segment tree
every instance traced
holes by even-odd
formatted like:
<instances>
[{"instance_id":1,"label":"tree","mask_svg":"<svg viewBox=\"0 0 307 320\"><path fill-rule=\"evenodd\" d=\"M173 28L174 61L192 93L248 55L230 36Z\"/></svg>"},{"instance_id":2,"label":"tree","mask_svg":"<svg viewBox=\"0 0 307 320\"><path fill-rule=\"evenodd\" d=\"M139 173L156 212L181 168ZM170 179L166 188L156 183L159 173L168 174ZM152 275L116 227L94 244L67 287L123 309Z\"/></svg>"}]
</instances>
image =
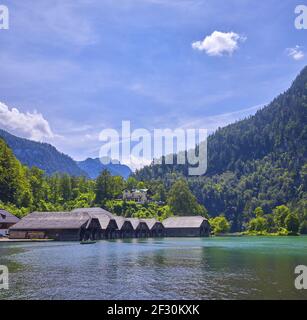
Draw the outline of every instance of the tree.
<instances>
[{"instance_id":1,"label":"tree","mask_svg":"<svg viewBox=\"0 0 307 320\"><path fill-rule=\"evenodd\" d=\"M307 163L303 165L300 172L300 176L302 181L302 189L305 191L307 191Z\"/></svg>"},{"instance_id":2,"label":"tree","mask_svg":"<svg viewBox=\"0 0 307 320\"><path fill-rule=\"evenodd\" d=\"M142 181L141 181L137 183L137 189L145 189L146 187L144 182Z\"/></svg>"},{"instance_id":3,"label":"tree","mask_svg":"<svg viewBox=\"0 0 307 320\"><path fill-rule=\"evenodd\" d=\"M226 233L230 231L230 225L226 218L223 216L219 216L209 220L211 227L212 232L215 234L221 234Z\"/></svg>"},{"instance_id":4,"label":"tree","mask_svg":"<svg viewBox=\"0 0 307 320\"><path fill-rule=\"evenodd\" d=\"M109 171L107 170L103 170L96 180L95 191L95 203L99 205L103 205L107 200L112 199L113 192L112 191L112 177Z\"/></svg>"},{"instance_id":5,"label":"tree","mask_svg":"<svg viewBox=\"0 0 307 320\"><path fill-rule=\"evenodd\" d=\"M285 220L285 226L287 230L288 230L290 234L297 234L299 230L300 224L299 225L299 220L296 214L291 213L289 214L288 214Z\"/></svg>"},{"instance_id":6,"label":"tree","mask_svg":"<svg viewBox=\"0 0 307 320\"><path fill-rule=\"evenodd\" d=\"M286 206L284 205L280 205L282 206L277 206L273 211L274 221L277 227L282 228L286 228L285 221L287 217L290 213L290 209Z\"/></svg>"},{"instance_id":7,"label":"tree","mask_svg":"<svg viewBox=\"0 0 307 320\"><path fill-rule=\"evenodd\" d=\"M264 232L268 231L268 226L267 219L261 216L257 216L257 217L249 221L248 227L249 231Z\"/></svg>"},{"instance_id":8,"label":"tree","mask_svg":"<svg viewBox=\"0 0 307 320\"><path fill-rule=\"evenodd\" d=\"M43 201L47 200L49 191L49 187L44 176L44 171L36 167L33 167L28 170L27 171L27 177L29 181L31 188L33 196L33 199L34 205L37 205L40 201L45 200Z\"/></svg>"},{"instance_id":9,"label":"tree","mask_svg":"<svg viewBox=\"0 0 307 320\"><path fill-rule=\"evenodd\" d=\"M273 233L278 231L278 228L277 228L275 223L274 220L273 214L268 214L267 216L266 214L267 230L269 233Z\"/></svg>"},{"instance_id":10,"label":"tree","mask_svg":"<svg viewBox=\"0 0 307 320\"><path fill-rule=\"evenodd\" d=\"M27 207L31 206L33 200L30 185L27 179L26 174L26 170L15 157L4 141L0 138L0 199L5 203L11 203L17 205L17 207Z\"/></svg>"},{"instance_id":11,"label":"tree","mask_svg":"<svg viewBox=\"0 0 307 320\"><path fill-rule=\"evenodd\" d=\"M129 177L126 182L127 189L131 191L131 190L136 189L138 184L138 180L137 179L133 177Z\"/></svg>"},{"instance_id":12,"label":"tree","mask_svg":"<svg viewBox=\"0 0 307 320\"><path fill-rule=\"evenodd\" d=\"M59 203L60 201L61 196L60 187L60 178L59 174L56 174L51 177L47 177L46 181L50 188L49 200L54 204Z\"/></svg>"},{"instance_id":13,"label":"tree","mask_svg":"<svg viewBox=\"0 0 307 320\"><path fill-rule=\"evenodd\" d=\"M111 191L113 199L114 198L116 198L122 195L124 188L125 182L124 184L124 179L120 176L113 176L111 179L110 184L111 182L112 191Z\"/></svg>"},{"instance_id":14,"label":"tree","mask_svg":"<svg viewBox=\"0 0 307 320\"><path fill-rule=\"evenodd\" d=\"M72 188L71 179L69 175L67 174L65 174L61 177L60 182L60 187L63 199L66 202L72 199Z\"/></svg>"},{"instance_id":15,"label":"tree","mask_svg":"<svg viewBox=\"0 0 307 320\"><path fill-rule=\"evenodd\" d=\"M158 184L153 191L154 193L152 197L153 200L157 201L166 202L167 198L167 193L165 188L163 184Z\"/></svg>"},{"instance_id":16,"label":"tree","mask_svg":"<svg viewBox=\"0 0 307 320\"><path fill-rule=\"evenodd\" d=\"M301 224L299 230L300 234L302 234L306 235L307 233L307 220L304 220Z\"/></svg>"},{"instance_id":17,"label":"tree","mask_svg":"<svg viewBox=\"0 0 307 320\"><path fill-rule=\"evenodd\" d=\"M261 217L265 216L264 215L263 209L261 207L257 207L256 209L255 207L254 214L256 217L256 218Z\"/></svg>"},{"instance_id":18,"label":"tree","mask_svg":"<svg viewBox=\"0 0 307 320\"><path fill-rule=\"evenodd\" d=\"M186 181L181 179L174 183L174 184L171 188L168 195L167 202L170 207L171 211L176 215L182 216L187 215L200 215L205 216L207 213L206 209L198 203L195 196L191 192Z\"/></svg>"}]
</instances>

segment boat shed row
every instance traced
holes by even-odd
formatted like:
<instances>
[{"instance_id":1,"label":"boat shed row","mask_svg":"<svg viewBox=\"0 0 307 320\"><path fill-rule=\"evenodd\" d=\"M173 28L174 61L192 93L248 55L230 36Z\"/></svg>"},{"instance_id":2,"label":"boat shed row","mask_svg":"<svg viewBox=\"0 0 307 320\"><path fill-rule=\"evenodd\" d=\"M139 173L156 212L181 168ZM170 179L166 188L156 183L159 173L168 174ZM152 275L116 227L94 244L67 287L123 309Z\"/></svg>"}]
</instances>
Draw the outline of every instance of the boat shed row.
<instances>
[{"instance_id":1,"label":"boat shed row","mask_svg":"<svg viewBox=\"0 0 307 320\"><path fill-rule=\"evenodd\" d=\"M19 218L18 218L12 214L5 210L0 208L0 236L4 236L8 233L8 229L19 221Z\"/></svg>"},{"instance_id":2,"label":"boat shed row","mask_svg":"<svg viewBox=\"0 0 307 320\"><path fill-rule=\"evenodd\" d=\"M116 216L101 208L81 208L66 212L35 212L31 213L9 228L9 237L12 239L52 239L60 241L70 241L111 239L124 238L134 238L163 237L167 236L174 237L195 236L193 237L208 236L210 232L210 227L207 219L200 217L174 217L166 219L162 223L154 219L146 219L128 218Z\"/></svg>"}]
</instances>

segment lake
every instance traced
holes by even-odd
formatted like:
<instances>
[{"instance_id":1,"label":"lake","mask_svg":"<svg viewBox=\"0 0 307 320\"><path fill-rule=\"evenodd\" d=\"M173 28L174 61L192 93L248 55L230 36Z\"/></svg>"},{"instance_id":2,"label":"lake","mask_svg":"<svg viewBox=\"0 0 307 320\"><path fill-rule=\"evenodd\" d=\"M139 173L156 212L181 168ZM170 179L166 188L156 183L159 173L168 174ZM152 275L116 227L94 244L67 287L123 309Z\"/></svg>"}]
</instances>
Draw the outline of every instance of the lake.
<instances>
[{"instance_id":1,"label":"lake","mask_svg":"<svg viewBox=\"0 0 307 320\"><path fill-rule=\"evenodd\" d=\"M9 269L9 290L0 290L0 299L287 299L307 299L307 290L296 290L294 286L294 270L297 265L307 265L307 237L225 237L185 239L181 238L101 241L91 245L82 245L72 242L26 243L0 243L0 265L6 265Z\"/></svg>"}]
</instances>

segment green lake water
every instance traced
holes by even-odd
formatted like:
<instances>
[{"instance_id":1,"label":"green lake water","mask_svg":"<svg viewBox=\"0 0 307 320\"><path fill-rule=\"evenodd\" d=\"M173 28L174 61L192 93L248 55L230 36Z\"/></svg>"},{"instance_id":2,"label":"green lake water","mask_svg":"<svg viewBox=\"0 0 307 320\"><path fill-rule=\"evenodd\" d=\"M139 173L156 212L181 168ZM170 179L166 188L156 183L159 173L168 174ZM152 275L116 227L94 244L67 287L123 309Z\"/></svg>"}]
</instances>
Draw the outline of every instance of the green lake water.
<instances>
[{"instance_id":1,"label":"green lake water","mask_svg":"<svg viewBox=\"0 0 307 320\"><path fill-rule=\"evenodd\" d=\"M6 265L9 269L9 290L0 290L0 299L307 299L307 290L297 290L294 286L294 270L297 265L307 265L307 237L218 237L216 238L200 238L186 239L178 238L158 239L101 241L91 245L82 245L72 242L26 243L0 243L0 265Z\"/></svg>"}]
</instances>

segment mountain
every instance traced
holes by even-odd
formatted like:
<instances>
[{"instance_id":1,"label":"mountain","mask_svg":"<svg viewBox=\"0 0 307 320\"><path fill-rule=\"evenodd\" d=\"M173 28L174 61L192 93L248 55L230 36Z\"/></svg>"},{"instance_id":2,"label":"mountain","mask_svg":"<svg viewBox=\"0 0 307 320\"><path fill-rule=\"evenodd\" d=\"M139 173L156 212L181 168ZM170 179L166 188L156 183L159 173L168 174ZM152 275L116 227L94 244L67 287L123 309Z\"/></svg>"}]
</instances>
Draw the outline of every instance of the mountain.
<instances>
[{"instance_id":1,"label":"mountain","mask_svg":"<svg viewBox=\"0 0 307 320\"><path fill-rule=\"evenodd\" d=\"M2 138L12 150L16 158L23 164L29 167L35 166L45 171L47 175L51 175L55 173L66 173L72 176L87 176L95 180L102 170L107 169L113 175L119 175L126 179L132 172L130 168L126 165L116 164L103 165L98 158L94 159L89 158L84 161L77 162L67 155L60 152L50 144L37 142L15 136L1 129L0 130L0 138Z\"/></svg>"},{"instance_id":2,"label":"mountain","mask_svg":"<svg viewBox=\"0 0 307 320\"><path fill-rule=\"evenodd\" d=\"M90 158L86 159L87 160L77 162L77 163L81 170L82 170L87 173L88 176L93 179L96 179L103 170L106 169L112 174L110 175L117 175L121 176L125 179L126 179L130 176L132 172L130 168L128 166L120 164L121 163L115 164L111 163L107 165L102 164L99 159L99 158L94 159Z\"/></svg>"},{"instance_id":3,"label":"mountain","mask_svg":"<svg viewBox=\"0 0 307 320\"><path fill-rule=\"evenodd\" d=\"M175 178L184 177L189 183L190 188L199 200L208 210L212 217L223 213L232 223L232 230L237 231L241 229L247 216L251 216L254 209L259 206L267 213L271 213L274 207L285 204L300 212L307 212L307 188L306 184L307 168L307 66L302 71L287 91L277 97L267 106L260 110L253 116L220 129L208 137L208 169L206 175L198 178L188 177L188 165L150 165L136 172L136 176L139 180L148 181L157 180L169 186Z\"/></svg>"},{"instance_id":4,"label":"mountain","mask_svg":"<svg viewBox=\"0 0 307 320\"><path fill-rule=\"evenodd\" d=\"M37 142L22 138L17 137L5 131L0 129L0 138L2 138L12 150L17 159L23 164L29 167L35 166L45 171L49 175L56 173L66 173L72 176L86 176L86 172L82 171L73 159L66 155L60 152L54 147L50 144Z\"/></svg>"}]
</instances>

